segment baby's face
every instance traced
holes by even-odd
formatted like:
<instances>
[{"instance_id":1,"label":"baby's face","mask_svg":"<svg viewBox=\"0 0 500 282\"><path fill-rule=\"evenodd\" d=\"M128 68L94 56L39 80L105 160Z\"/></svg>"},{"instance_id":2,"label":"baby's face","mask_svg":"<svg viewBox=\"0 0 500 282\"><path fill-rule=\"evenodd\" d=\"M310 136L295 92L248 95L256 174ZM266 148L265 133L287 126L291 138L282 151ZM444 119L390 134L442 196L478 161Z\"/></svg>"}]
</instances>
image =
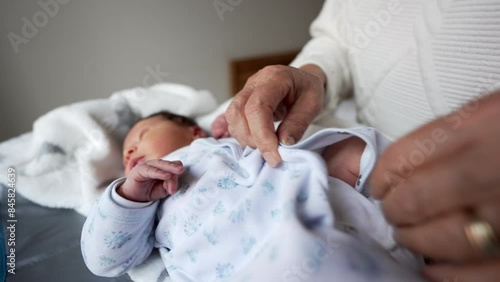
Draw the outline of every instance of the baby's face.
<instances>
[{"instance_id":1,"label":"baby's face","mask_svg":"<svg viewBox=\"0 0 500 282\"><path fill-rule=\"evenodd\" d=\"M147 160L158 159L178 149L188 145L197 138L206 136L202 129L197 126L192 126L180 125L172 121L164 119L160 116L155 116L150 118L142 120L133 126L127 135L124 141L123 162L125 170L124 172L126 176L134 166Z\"/></svg>"}]
</instances>

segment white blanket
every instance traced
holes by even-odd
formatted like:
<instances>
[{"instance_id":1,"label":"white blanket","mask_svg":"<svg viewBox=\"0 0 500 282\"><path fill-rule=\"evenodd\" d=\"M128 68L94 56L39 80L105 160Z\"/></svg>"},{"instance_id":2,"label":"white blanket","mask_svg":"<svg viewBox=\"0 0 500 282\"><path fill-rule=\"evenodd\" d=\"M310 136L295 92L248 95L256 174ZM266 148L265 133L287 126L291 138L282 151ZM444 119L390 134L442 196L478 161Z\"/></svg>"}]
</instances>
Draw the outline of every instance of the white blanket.
<instances>
[{"instance_id":1,"label":"white blanket","mask_svg":"<svg viewBox=\"0 0 500 282\"><path fill-rule=\"evenodd\" d=\"M85 215L90 206L110 182L123 175L122 156L121 148L124 137L136 120L162 110L166 110L174 113L196 118L205 129L209 127L214 115L205 115L217 109L217 102L211 93L203 90L199 91L183 85L173 84L159 84L148 88L136 88L115 92L110 98L79 102L57 108L40 117L34 122L33 131L7 141L0 144L0 170L7 171L7 167L14 167L17 171L17 192L37 204L55 208L72 208ZM0 183L6 184L6 174L0 174Z\"/></svg>"}]
</instances>

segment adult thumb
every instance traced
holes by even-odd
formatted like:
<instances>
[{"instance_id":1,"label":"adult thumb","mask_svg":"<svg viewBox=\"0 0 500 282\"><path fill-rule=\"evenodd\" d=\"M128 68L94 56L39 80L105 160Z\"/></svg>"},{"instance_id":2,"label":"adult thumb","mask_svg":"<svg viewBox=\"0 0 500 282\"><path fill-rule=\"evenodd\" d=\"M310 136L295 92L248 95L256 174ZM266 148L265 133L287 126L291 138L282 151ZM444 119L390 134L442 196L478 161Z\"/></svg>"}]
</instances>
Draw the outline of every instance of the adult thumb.
<instances>
[{"instance_id":1,"label":"adult thumb","mask_svg":"<svg viewBox=\"0 0 500 282\"><path fill-rule=\"evenodd\" d=\"M295 144L299 140L300 140L307 129L310 123L309 118L305 117L306 116L288 114L283 120L279 126L277 130L278 140L282 143L286 145L291 145Z\"/></svg>"}]
</instances>

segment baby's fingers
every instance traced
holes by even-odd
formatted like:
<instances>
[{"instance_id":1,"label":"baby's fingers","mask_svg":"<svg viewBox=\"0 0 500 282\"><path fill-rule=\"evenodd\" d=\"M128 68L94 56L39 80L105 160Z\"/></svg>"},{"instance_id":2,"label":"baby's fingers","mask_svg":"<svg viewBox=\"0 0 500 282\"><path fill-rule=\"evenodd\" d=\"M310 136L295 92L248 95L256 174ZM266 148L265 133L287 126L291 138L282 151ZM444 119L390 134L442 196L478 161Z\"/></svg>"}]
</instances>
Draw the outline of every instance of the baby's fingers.
<instances>
[{"instance_id":1,"label":"baby's fingers","mask_svg":"<svg viewBox=\"0 0 500 282\"><path fill-rule=\"evenodd\" d=\"M177 192L178 188L178 175L172 174L171 173L169 178L164 180L163 183L163 188L171 195Z\"/></svg>"},{"instance_id":2,"label":"baby's fingers","mask_svg":"<svg viewBox=\"0 0 500 282\"><path fill-rule=\"evenodd\" d=\"M178 187L178 175L183 174L181 173L185 170L181 161L167 161L159 159L155 160L151 160L146 162L151 168L152 173L156 173L152 171L156 170L162 171L157 174L162 177L157 179L163 180L162 186L168 194L172 195L177 191Z\"/></svg>"},{"instance_id":3,"label":"baby's fingers","mask_svg":"<svg viewBox=\"0 0 500 282\"><path fill-rule=\"evenodd\" d=\"M158 159L154 160L149 160L145 162L140 164L132 170L133 176L137 181L145 181L153 179L161 180L165 180L170 179L172 174L176 175L180 174L184 171L184 167L180 161L176 161L172 162L171 162Z\"/></svg>"},{"instance_id":4,"label":"baby's fingers","mask_svg":"<svg viewBox=\"0 0 500 282\"><path fill-rule=\"evenodd\" d=\"M160 159L156 159L154 160L149 160L145 162L147 165L163 170L163 171L179 175L183 173L184 169L183 165L181 161L168 161Z\"/></svg>"}]
</instances>

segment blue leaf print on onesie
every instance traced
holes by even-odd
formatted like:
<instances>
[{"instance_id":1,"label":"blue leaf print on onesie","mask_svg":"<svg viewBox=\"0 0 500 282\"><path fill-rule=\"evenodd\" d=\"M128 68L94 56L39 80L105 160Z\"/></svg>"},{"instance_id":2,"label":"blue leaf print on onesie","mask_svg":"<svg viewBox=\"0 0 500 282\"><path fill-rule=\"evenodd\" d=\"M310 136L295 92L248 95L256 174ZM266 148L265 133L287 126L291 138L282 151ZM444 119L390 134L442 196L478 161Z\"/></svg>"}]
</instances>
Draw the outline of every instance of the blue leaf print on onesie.
<instances>
[{"instance_id":1,"label":"blue leaf print on onesie","mask_svg":"<svg viewBox=\"0 0 500 282\"><path fill-rule=\"evenodd\" d=\"M233 189L233 188L237 187L236 178L231 174L227 174L226 176L222 177L217 180L217 187L218 187L225 190Z\"/></svg>"},{"instance_id":2,"label":"blue leaf print on onesie","mask_svg":"<svg viewBox=\"0 0 500 282\"><path fill-rule=\"evenodd\" d=\"M205 230L204 235L207 239L207 240L210 244L215 245L218 243L219 237L216 231L214 230L211 232L206 231Z\"/></svg>"},{"instance_id":3,"label":"blue leaf print on onesie","mask_svg":"<svg viewBox=\"0 0 500 282\"><path fill-rule=\"evenodd\" d=\"M94 229L94 224L95 218L93 218L91 222L88 226L87 232L90 234L92 234Z\"/></svg>"},{"instance_id":4,"label":"blue leaf print on onesie","mask_svg":"<svg viewBox=\"0 0 500 282\"><path fill-rule=\"evenodd\" d=\"M170 249L174 248L173 247L172 237L170 231L164 231L163 234L163 236L165 240L165 246Z\"/></svg>"},{"instance_id":5,"label":"blue leaf print on onesie","mask_svg":"<svg viewBox=\"0 0 500 282\"><path fill-rule=\"evenodd\" d=\"M104 241L108 248L114 249L118 249L122 247L126 242L132 239L132 235L131 234L126 232L120 231L117 232L113 231L111 235L109 235L105 236Z\"/></svg>"},{"instance_id":6,"label":"blue leaf print on onesie","mask_svg":"<svg viewBox=\"0 0 500 282\"><path fill-rule=\"evenodd\" d=\"M97 209L98 210L98 214L102 219L106 219L107 217L101 209L99 205Z\"/></svg>"},{"instance_id":7,"label":"blue leaf print on onesie","mask_svg":"<svg viewBox=\"0 0 500 282\"><path fill-rule=\"evenodd\" d=\"M191 262L194 263L197 261L196 255L197 257L198 250L194 249L195 250L191 250L187 251L187 253L189 257Z\"/></svg>"},{"instance_id":8,"label":"blue leaf print on onesie","mask_svg":"<svg viewBox=\"0 0 500 282\"><path fill-rule=\"evenodd\" d=\"M214 216L220 214L224 213L226 210L223 203L221 202L223 201L219 201L216 206L213 210L212 213Z\"/></svg>"},{"instance_id":9,"label":"blue leaf print on onesie","mask_svg":"<svg viewBox=\"0 0 500 282\"><path fill-rule=\"evenodd\" d=\"M201 225L202 224L198 222L198 218L196 215L192 215L185 221L184 226L184 234L185 232L186 236L190 236L194 234L199 228Z\"/></svg>"},{"instance_id":10,"label":"blue leaf print on onesie","mask_svg":"<svg viewBox=\"0 0 500 282\"><path fill-rule=\"evenodd\" d=\"M269 257L268 257L270 261L275 261L277 259L278 255L278 246L276 245L272 247L269 253Z\"/></svg>"},{"instance_id":11,"label":"blue leaf print on onesie","mask_svg":"<svg viewBox=\"0 0 500 282\"><path fill-rule=\"evenodd\" d=\"M252 248L256 243L256 239L252 236L252 237L242 239L241 242L242 248L245 255L249 253Z\"/></svg>"},{"instance_id":12,"label":"blue leaf print on onesie","mask_svg":"<svg viewBox=\"0 0 500 282\"><path fill-rule=\"evenodd\" d=\"M262 184L263 189L263 193L265 197L266 196L273 192L274 192L275 189L273 185L267 180Z\"/></svg>"},{"instance_id":13,"label":"blue leaf print on onesie","mask_svg":"<svg viewBox=\"0 0 500 282\"><path fill-rule=\"evenodd\" d=\"M241 223L245 221L247 212L249 212L251 208L251 200L247 199L246 198L245 202L241 203L238 208L238 209L232 212L229 217L232 223Z\"/></svg>"},{"instance_id":14,"label":"blue leaf print on onesie","mask_svg":"<svg viewBox=\"0 0 500 282\"><path fill-rule=\"evenodd\" d=\"M175 214L173 214L169 216L171 224L175 227L177 223L177 215Z\"/></svg>"},{"instance_id":15,"label":"blue leaf print on onesie","mask_svg":"<svg viewBox=\"0 0 500 282\"><path fill-rule=\"evenodd\" d=\"M275 209L271 210L271 218L273 219L277 219L282 215L282 211L279 209Z\"/></svg>"},{"instance_id":16,"label":"blue leaf print on onesie","mask_svg":"<svg viewBox=\"0 0 500 282\"><path fill-rule=\"evenodd\" d=\"M233 265L229 263L223 264L218 263L216 269L216 274L218 279L225 278L229 277L234 271L234 267Z\"/></svg>"},{"instance_id":17,"label":"blue leaf print on onesie","mask_svg":"<svg viewBox=\"0 0 500 282\"><path fill-rule=\"evenodd\" d=\"M201 207L199 208L206 206L209 196L208 197L204 195L203 194L207 193L208 189L204 187L199 187L201 188L196 189L196 191L192 193L191 197L194 205L197 207Z\"/></svg>"},{"instance_id":18,"label":"blue leaf print on onesie","mask_svg":"<svg viewBox=\"0 0 500 282\"><path fill-rule=\"evenodd\" d=\"M103 255L102 254L99 258L100 264L102 266L108 266L113 264L116 263L116 260L113 259Z\"/></svg>"},{"instance_id":19,"label":"blue leaf print on onesie","mask_svg":"<svg viewBox=\"0 0 500 282\"><path fill-rule=\"evenodd\" d=\"M297 169L291 169L288 173L289 180L293 180L300 177L302 173L301 170Z\"/></svg>"}]
</instances>

